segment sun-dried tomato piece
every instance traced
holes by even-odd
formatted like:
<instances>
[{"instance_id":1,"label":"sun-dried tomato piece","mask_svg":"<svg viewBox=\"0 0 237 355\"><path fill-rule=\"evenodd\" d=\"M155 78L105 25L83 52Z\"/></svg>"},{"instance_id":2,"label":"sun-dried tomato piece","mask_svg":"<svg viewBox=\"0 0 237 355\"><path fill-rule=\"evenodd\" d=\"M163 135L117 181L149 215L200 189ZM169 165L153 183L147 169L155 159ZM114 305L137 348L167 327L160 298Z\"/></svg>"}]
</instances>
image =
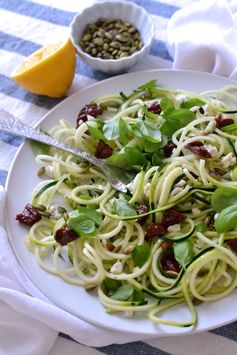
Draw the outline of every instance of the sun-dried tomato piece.
<instances>
[{"instance_id":1,"label":"sun-dried tomato piece","mask_svg":"<svg viewBox=\"0 0 237 355\"><path fill-rule=\"evenodd\" d=\"M182 222L186 219L186 216L182 214L178 211L176 209L172 208L173 209L166 210L164 214L162 219L162 223L166 228L172 225L181 223Z\"/></svg>"},{"instance_id":2,"label":"sun-dried tomato piece","mask_svg":"<svg viewBox=\"0 0 237 355\"><path fill-rule=\"evenodd\" d=\"M234 123L234 120L230 118L223 118L220 116L215 119L216 125L217 128L221 128L229 125Z\"/></svg>"},{"instance_id":3,"label":"sun-dried tomato piece","mask_svg":"<svg viewBox=\"0 0 237 355\"><path fill-rule=\"evenodd\" d=\"M169 241L163 241L161 245L161 248L164 250L168 250L172 248L173 247L173 243Z\"/></svg>"},{"instance_id":4,"label":"sun-dried tomato piece","mask_svg":"<svg viewBox=\"0 0 237 355\"><path fill-rule=\"evenodd\" d=\"M176 261L173 253L164 253L161 258L160 262L163 270L167 273L177 274L180 272L181 268L178 262Z\"/></svg>"},{"instance_id":5,"label":"sun-dried tomato piece","mask_svg":"<svg viewBox=\"0 0 237 355\"><path fill-rule=\"evenodd\" d=\"M170 157L172 155L173 151L177 146L171 141L167 143L163 148L164 153L165 157Z\"/></svg>"},{"instance_id":6,"label":"sun-dried tomato piece","mask_svg":"<svg viewBox=\"0 0 237 355\"><path fill-rule=\"evenodd\" d=\"M80 111L78 115L77 122L77 126L75 127L78 127L84 122L88 120L87 114L88 115L94 117L96 117L102 114L103 111L101 107L95 103L90 104L86 105L85 105Z\"/></svg>"},{"instance_id":7,"label":"sun-dried tomato piece","mask_svg":"<svg viewBox=\"0 0 237 355\"><path fill-rule=\"evenodd\" d=\"M211 216L209 221L208 224L208 229L211 231L215 231L216 230L214 224L215 226L215 221L214 216Z\"/></svg>"},{"instance_id":8,"label":"sun-dried tomato piece","mask_svg":"<svg viewBox=\"0 0 237 355\"><path fill-rule=\"evenodd\" d=\"M16 220L17 220L21 223L26 225L31 226L37 222L42 218L42 216L39 211L35 209L32 205L28 203L24 208L24 209L22 212L22 213L16 215Z\"/></svg>"},{"instance_id":9,"label":"sun-dried tomato piece","mask_svg":"<svg viewBox=\"0 0 237 355\"><path fill-rule=\"evenodd\" d=\"M61 245L63 246L68 244L68 243L77 239L78 237L78 235L70 229L68 225L65 225L64 227L57 230L55 235L54 237L57 242Z\"/></svg>"},{"instance_id":10,"label":"sun-dried tomato piece","mask_svg":"<svg viewBox=\"0 0 237 355\"><path fill-rule=\"evenodd\" d=\"M193 147L197 147L204 146L203 142L199 141L194 141L189 143L185 146L188 147L186 146Z\"/></svg>"},{"instance_id":11,"label":"sun-dried tomato piece","mask_svg":"<svg viewBox=\"0 0 237 355\"><path fill-rule=\"evenodd\" d=\"M237 253L237 238L227 241L227 244L231 249Z\"/></svg>"},{"instance_id":12,"label":"sun-dried tomato piece","mask_svg":"<svg viewBox=\"0 0 237 355\"><path fill-rule=\"evenodd\" d=\"M139 204L141 205L137 208L136 213L137 211L137 215L139 215L149 212L149 210L148 206L144 204ZM147 216L143 216L145 217L138 218L137 222L141 225L143 225L145 223Z\"/></svg>"},{"instance_id":13,"label":"sun-dried tomato piece","mask_svg":"<svg viewBox=\"0 0 237 355\"><path fill-rule=\"evenodd\" d=\"M195 142L188 143L185 147L189 150L194 154L204 158L212 158L211 154L208 151L205 147L203 143L199 141L195 141Z\"/></svg>"},{"instance_id":14,"label":"sun-dried tomato piece","mask_svg":"<svg viewBox=\"0 0 237 355\"><path fill-rule=\"evenodd\" d=\"M157 237L165 235L167 231L165 227L162 224L158 223L153 223L148 226L146 231L145 240L149 240L155 237Z\"/></svg>"},{"instance_id":15,"label":"sun-dried tomato piece","mask_svg":"<svg viewBox=\"0 0 237 355\"><path fill-rule=\"evenodd\" d=\"M97 145L95 155L98 158L103 159L108 157L112 155L113 151L113 150L109 145L104 142L105 141L100 140Z\"/></svg>"},{"instance_id":16,"label":"sun-dried tomato piece","mask_svg":"<svg viewBox=\"0 0 237 355\"><path fill-rule=\"evenodd\" d=\"M148 107L148 111L156 114L160 114L162 111L161 107L158 101L154 101L151 105L152 106Z\"/></svg>"}]
</instances>

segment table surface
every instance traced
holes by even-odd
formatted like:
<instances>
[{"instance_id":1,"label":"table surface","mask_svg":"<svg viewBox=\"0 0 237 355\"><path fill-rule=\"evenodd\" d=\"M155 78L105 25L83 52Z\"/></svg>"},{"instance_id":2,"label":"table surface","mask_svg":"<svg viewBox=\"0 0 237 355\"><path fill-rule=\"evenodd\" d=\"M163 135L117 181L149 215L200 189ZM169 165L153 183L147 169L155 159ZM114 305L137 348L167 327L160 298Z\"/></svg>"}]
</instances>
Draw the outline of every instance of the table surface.
<instances>
[{"instance_id":1,"label":"table surface","mask_svg":"<svg viewBox=\"0 0 237 355\"><path fill-rule=\"evenodd\" d=\"M36 0L32 1L22 0L0 0L0 107L9 111L31 125L36 124L43 115L62 100L33 95L18 86L10 79L10 73L24 58L48 42L55 42L68 34L68 27L75 14L96 1L90 0L71 1L59 0ZM237 353L237 321L229 325L202 334L174 337L164 337L144 342L139 342L122 345L112 345L97 349L84 346L75 342L64 334L60 334L49 355L61 355L67 351L71 354L97 354L101 353L112 354L184 354L201 355L224 354L230 355ZM169 19L176 11L185 6L192 4L196 0L165 0L161 1L151 0L128 0L143 7L152 15L156 28L156 37L152 45L150 53L143 62L133 67L133 71L144 69L159 68L171 68L172 60L167 50L165 42L166 27ZM16 137L11 137L0 132L0 184L5 185L8 172L12 161L22 140ZM76 75L68 94L69 95L92 83L109 77L108 75L95 71L79 59L77 59Z\"/></svg>"}]
</instances>

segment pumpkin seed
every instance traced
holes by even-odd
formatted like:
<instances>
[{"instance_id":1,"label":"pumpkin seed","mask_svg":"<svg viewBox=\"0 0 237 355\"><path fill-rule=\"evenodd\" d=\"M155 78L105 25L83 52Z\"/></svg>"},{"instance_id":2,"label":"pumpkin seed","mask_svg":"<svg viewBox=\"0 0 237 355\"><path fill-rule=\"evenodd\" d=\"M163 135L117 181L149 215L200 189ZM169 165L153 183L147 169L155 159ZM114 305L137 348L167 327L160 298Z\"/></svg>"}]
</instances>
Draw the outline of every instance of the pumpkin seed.
<instances>
[{"instance_id":1,"label":"pumpkin seed","mask_svg":"<svg viewBox=\"0 0 237 355\"><path fill-rule=\"evenodd\" d=\"M43 166L39 168L37 174L38 176L42 176L43 175L45 171L45 167Z\"/></svg>"},{"instance_id":2,"label":"pumpkin seed","mask_svg":"<svg viewBox=\"0 0 237 355\"><path fill-rule=\"evenodd\" d=\"M90 41L92 39L92 35L89 33L88 33L84 35L81 40L84 42Z\"/></svg>"},{"instance_id":3,"label":"pumpkin seed","mask_svg":"<svg viewBox=\"0 0 237 355\"><path fill-rule=\"evenodd\" d=\"M103 46L104 42L102 38L96 37L98 38L93 39L94 44L98 45L99 46Z\"/></svg>"},{"instance_id":4,"label":"pumpkin seed","mask_svg":"<svg viewBox=\"0 0 237 355\"><path fill-rule=\"evenodd\" d=\"M103 48L106 52L109 48L109 44L108 43L104 43Z\"/></svg>"},{"instance_id":5,"label":"pumpkin seed","mask_svg":"<svg viewBox=\"0 0 237 355\"><path fill-rule=\"evenodd\" d=\"M46 208L44 205L40 204L35 204L33 207L37 210L41 212L43 212L47 209Z\"/></svg>"},{"instance_id":6,"label":"pumpkin seed","mask_svg":"<svg viewBox=\"0 0 237 355\"><path fill-rule=\"evenodd\" d=\"M120 58L126 57L130 55L126 52L122 52L120 55Z\"/></svg>"},{"instance_id":7,"label":"pumpkin seed","mask_svg":"<svg viewBox=\"0 0 237 355\"><path fill-rule=\"evenodd\" d=\"M132 24L128 22L124 22L119 19L109 19L101 18L94 23L89 23L86 27L79 42L80 46L85 52L94 57L105 59L117 59L121 58L126 57L141 49L143 45L140 34L136 27Z\"/></svg>"},{"instance_id":8,"label":"pumpkin seed","mask_svg":"<svg viewBox=\"0 0 237 355\"><path fill-rule=\"evenodd\" d=\"M116 41L114 41L110 43L110 46L114 48L119 48L121 45L122 44Z\"/></svg>"},{"instance_id":9,"label":"pumpkin seed","mask_svg":"<svg viewBox=\"0 0 237 355\"><path fill-rule=\"evenodd\" d=\"M110 40L112 40L113 36L108 32L105 32L105 38L106 38Z\"/></svg>"},{"instance_id":10,"label":"pumpkin seed","mask_svg":"<svg viewBox=\"0 0 237 355\"><path fill-rule=\"evenodd\" d=\"M91 50L91 53L94 57L97 53L97 50L98 49L94 48Z\"/></svg>"},{"instance_id":11,"label":"pumpkin seed","mask_svg":"<svg viewBox=\"0 0 237 355\"><path fill-rule=\"evenodd\" d=\"M129 51L130 49L130 47L126 46L122 46L119 48L123 51Z\"/></svg>"}]
</instances>

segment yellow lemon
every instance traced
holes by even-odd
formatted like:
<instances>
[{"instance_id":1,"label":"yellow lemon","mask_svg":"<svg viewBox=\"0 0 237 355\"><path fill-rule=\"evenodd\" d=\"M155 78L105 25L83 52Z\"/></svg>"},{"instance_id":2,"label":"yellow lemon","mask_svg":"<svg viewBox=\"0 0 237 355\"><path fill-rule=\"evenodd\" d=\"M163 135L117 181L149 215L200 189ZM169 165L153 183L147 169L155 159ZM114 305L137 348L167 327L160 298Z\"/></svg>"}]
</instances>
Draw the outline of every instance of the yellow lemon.
<instances>
[{"instance_id":1,"label":"yellow lemon","mask_svg":"<svg viewBox=\"0 0 237 355\"><path fill-rule=\"evenodd\" d=\"M66 41L47 45L35 52L27 58L12 72L11 77L16 83L32 93L48 96L54 98L60 98L65 94L70 87L74 76L76 63L76 52L69 38Z\"/></svg>"}]
</instances>

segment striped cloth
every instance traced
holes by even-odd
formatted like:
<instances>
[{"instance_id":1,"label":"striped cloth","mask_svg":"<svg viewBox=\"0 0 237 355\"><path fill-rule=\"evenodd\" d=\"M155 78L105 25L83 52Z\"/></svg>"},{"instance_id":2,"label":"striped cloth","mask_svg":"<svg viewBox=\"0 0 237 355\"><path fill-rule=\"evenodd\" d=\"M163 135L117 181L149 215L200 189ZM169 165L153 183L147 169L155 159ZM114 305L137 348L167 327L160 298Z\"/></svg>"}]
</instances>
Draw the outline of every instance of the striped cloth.
<instances>
[{"instance_id":1,"label":"striped cloth","mask_svg":"<svg viewBox=\"0 0 237 355\"><path fill-rule=\"evenodd\" d=\"M12 113L24 121L35 125L45 113L57 104L60 100L52 99L31 94L17 86L9 77L12 70L27 56L48 42L55 42L68 34L68 26L75 14L91 4L93 0L68 1L60 0L36 0L32 1L24 0L0 0L0 103L0 107ZM177 355L190 354L214 355L223 354L231 355L237 353L237 322L231 324L209 332L193 335L174 337L163 337L144 342L138 342L121 345L112 345L101 348L91 348L75 342L65 334L60 334L48 355L59 355L67 353L71 355L78 354L86 354L90 355L102 353L114 355L119 354L151 354L173 354ZM132 71L155 68L168 68L172 66L172 60L166 48L165 41L165 32L169 18L180 8L191 4L195 0L163 0L163 2L154 0L129 0L145 8L152 16L156 25L156 36L149 55L145 61L134 67ZM0 132L0 183L4 186L10 165L18 148L21 143L21 139L9 136ZM93 70L84 63L78 59L75 78L72 86L68 94L69 95L94 82L105 79L109 76ZM0 354L7 355L12 353L2 351L0 346Z\"/></svg>"}]
</instances>

